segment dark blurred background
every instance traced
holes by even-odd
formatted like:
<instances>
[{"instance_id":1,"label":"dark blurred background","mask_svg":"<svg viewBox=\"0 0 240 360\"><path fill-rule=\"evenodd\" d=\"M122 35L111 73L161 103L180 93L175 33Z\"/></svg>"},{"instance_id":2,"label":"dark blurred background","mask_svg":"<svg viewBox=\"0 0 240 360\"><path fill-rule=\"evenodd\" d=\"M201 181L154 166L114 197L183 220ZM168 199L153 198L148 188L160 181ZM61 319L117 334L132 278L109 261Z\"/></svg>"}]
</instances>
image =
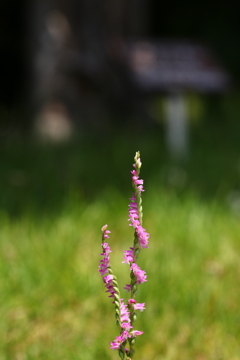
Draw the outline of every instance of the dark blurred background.
<instances>
[{"instance_id":1,"label":"dark blurred background","mask_svg":"<svg viewBox=\"0 0 240 360\"><path fill-rule=\"evenodd\" d=\"M221 1L195 2L188 0L182 1L162 2L155 0L121 0L99 2L95 0L43 1L38 0L28 1L0 0L0 36L1 70L0 111L1 132L7 129L19 128L32 129L39 114L45 116L56 113L64 127L64 118L81 126L100 127L99 122L103 124L130 123L136 116L149 125L151 116L142 103L146 96L131 80L131 73L123 58L123 49L129 39L161 39L188 40L202 43L211 49L231 76L235 93L239 86L240 78L239 64L240 60L239 38L240 28L238 5L236 1ZM66 125L66 133L71 129Z\"/></svg>"},{"instance_id":2,"label":"dark blurred background","mask_svg":"<svg viewBox=\"0 0 240 360\"><path fill-rule=\"evenodd\" d=\"M124 184L128 187L128 180L121 169L129 170L129 162L136 150L140 150L145 158L146 168L145 177L159 185L174 187L180 192L191 188L205 196L227 196L240 190L238 178L239 174L240 96L240 50L239 45L240 27L238 3L221 1L195 2L188 0L182 1L162 2L155 0L117 0L113 1L79 0L36 0L28 1L0 0L0 51L1 55L0 118L1 185L5 190L1 197L1 208L13 214L20 214L26 206L52 210L58 207L65 195L72 191L88 200L101 190L112 186L125 191ZM166 74L171 76L177 67L176 75L185 77L200 64L203 68L204 83L201 89L202 76L191 87L185 80L178 86L167 79ZM147 75L144 82L137 81L133 71ZM131 50L137 44L143 44L135 52L131 63ZM216 74L217 84L209 80L212 74ZM197 44L203 46L203 53L198 51ZM113 175L106 175L110 165ZM95 184L97 172L99 187ZM155 56L159 48L159 58ZM162 79L167 81L162 85Z\"/></svg>"}]
</instances>

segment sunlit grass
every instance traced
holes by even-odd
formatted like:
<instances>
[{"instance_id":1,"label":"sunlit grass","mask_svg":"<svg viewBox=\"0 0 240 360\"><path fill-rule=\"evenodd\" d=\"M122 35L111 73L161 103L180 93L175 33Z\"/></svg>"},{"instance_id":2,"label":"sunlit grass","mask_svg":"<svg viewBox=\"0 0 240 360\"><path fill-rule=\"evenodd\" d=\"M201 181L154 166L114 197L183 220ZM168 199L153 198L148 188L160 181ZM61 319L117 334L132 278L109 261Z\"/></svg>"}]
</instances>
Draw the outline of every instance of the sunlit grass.
<instances>
[{"instance_id":1,"label":"sunlit grass","mask_svg":"<svg viewBox=\"0 0 240 360\"><path fill-rule=\"evenodd\" d=\"M51 219L31 219L30 215L17 220L1 219L1 296L0 355L1 359L56 359L114 359L118 355L107 348L117 332L114 322L113 306L104 292L101 280L97 272L98 256L100 252L100 227L107 222L112 231L111 244L113 250L112 263L123 287L128 281L127 265L121 264L123 250L127 248L132 238L132 231L127 222L127 210L116 205L125 201L117 193L108 200L110 210L106 207L104 197L96 200L87 206L83 211L67 202L63 212ZM153 190L144 196L146 204L145 225L151 233L150 249L142 251L140 258L141 267L147 271L149 280L139 288L139 301L147 303L147 310L138 317L138 328L145 331L145 335L138 339L137 358L143 359L240 359L240 345L238 341L240 330L239 291L240 263L240 249L239 220L228 211L214 203L207 203L194 196L186 196L180 200L177 196L165 194Z\"/></svg>"}]
</instances>

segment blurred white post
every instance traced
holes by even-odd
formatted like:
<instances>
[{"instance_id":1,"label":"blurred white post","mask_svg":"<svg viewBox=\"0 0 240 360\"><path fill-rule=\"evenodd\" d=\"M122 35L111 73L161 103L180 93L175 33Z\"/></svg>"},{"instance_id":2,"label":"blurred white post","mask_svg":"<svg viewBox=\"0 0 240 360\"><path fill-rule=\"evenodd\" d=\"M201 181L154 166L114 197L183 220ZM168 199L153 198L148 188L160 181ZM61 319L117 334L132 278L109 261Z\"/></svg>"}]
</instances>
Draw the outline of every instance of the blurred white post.
<instances>
[{"instance_id":1,"label":"blurred white post","mask_svg":"<svg viewBox=\"0 0 240 360\"><path fill-rule=\"evenodd\" d=\"M167 134L166 133L167 140L167 144L169 148L171 155L175 158L186 158L188 154L188 139L187 116L187 108L183 93L179 92L180 93L171 94L167 96L166 101L166 116L167 130L166 128Z\"/></svg>"},{"instance_id":2,"label":"blurred white post","mask_svg":"<svg viewBox=\"0 0 240 360\"><path fill-rule=\"evenodd\" d=\"M35 120L33 129L37 136L45 140L56 141L65 141L69 140L73 132L73 124L66 104L68 98L67 93L71 93L72 89L64 68L64 56L69 50L69 44L71 41L71 28L65 13L58 10L59 1L49 0L33 0L31 4L31 13L28 14L31 18L31 59L32 63L31 80L31 93L33 105L35 113Z\"/></svg>"}]
</instances>

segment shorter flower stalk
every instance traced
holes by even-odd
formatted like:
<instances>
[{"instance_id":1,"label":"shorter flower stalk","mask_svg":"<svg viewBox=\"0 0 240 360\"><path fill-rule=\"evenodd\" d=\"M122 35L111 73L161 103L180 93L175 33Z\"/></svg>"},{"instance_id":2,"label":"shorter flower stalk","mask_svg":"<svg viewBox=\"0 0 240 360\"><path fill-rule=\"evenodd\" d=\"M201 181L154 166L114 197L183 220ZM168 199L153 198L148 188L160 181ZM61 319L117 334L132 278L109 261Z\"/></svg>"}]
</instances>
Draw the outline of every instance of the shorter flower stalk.
<instances>
[{"instance_id":1,"label":"shorter flower stalk","mask_svg":"<svg viewBox=\"0 0 240 360\"><path fill-rule=\"evenodd\" d=\"M102 227L102 248L103 252L100 254L102 258L99 262L99 272L103 279L104 284L107 290L106 291L106 292L111 294L108 296L114 299L113 303L115 304L115 314L117 326L120 327L121 325L120 297L120 293L118 284L116 276L113 273L110 263L110 255L109 255L111 251L110 247L106 241L106 239L110 237L109 236L110 231L107 229L109 225L106 225Z\"/></svg>"}]
</instances>

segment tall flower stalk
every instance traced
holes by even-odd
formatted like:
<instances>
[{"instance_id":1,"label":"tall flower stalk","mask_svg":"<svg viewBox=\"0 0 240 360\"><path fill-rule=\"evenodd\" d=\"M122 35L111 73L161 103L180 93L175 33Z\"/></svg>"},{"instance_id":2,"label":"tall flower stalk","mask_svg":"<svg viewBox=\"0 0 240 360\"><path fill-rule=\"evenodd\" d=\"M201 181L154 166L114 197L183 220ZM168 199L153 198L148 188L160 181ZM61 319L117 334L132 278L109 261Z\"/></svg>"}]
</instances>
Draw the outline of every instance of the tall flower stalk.
<instances>
[{"instance_id":1,"label":"tall flower stalk","mask_svg":"<svg viewBox=\"0 0 240 360\"><path fill-rule=\"evenodd\" d=\"M132 185L134 191L130 199L129 210L129 225L133 227L134 231L134 237L133 246L124 251L124 258L123 263L129 264L130 272L130 284L127 284L124 288L130 295L126 305L120 295L120 292L116 276L113 273L110 263L110 248L108 242L110 232L107 225L102 226L102 259L100 260L99 271L103 279L104 284L106 288L106 292L110 293L109 297L113 298L113 302L115 306L115 315L118 328L119 326L120 334L111 344L111 349L117 349L122 360L132 360L135 352L134 346L135 346L136 337L144 333L142 331L134 330L134 323L137 317L135 312L145 310L145 303L137 303L136 297L138 286L147 280L147 276L145 271L141 269L137 263L141 248L148 248L149 233L142 227L142 221L143 215L142 204L143 180L139 178L141 166L140 154L138 151L134 158L133 170L131 171L132 177Z\"/></svg>"}]
</instances>

